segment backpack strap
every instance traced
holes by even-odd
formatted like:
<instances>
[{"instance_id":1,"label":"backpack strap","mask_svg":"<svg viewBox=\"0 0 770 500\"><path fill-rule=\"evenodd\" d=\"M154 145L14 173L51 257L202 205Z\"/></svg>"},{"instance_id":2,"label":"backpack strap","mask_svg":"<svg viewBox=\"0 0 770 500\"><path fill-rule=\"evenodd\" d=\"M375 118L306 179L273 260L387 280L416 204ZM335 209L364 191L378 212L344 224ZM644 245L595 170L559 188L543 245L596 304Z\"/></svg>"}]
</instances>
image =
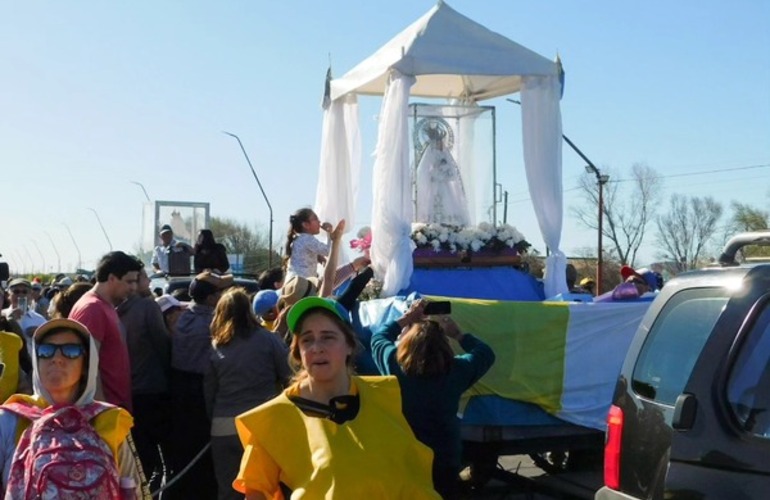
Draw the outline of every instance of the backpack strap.
<instances>
[{"instance_id":1,"label":"backpack strap","mask_svg":"<svg viewBox=\"0 0 770 500\"><path fill-rule=\"evenodd\" d=\"M18 402L10 402L2 405L0 408L6 411L8 411L33 422L40 418L43 413L43 409L33 405L30 405Z\"/></svg>"},{"instance_id":2,"label":"backpack strap","mask_svg":"<svg viewBox=\"0 0 770 500\"><path fill-rule=\"evenodd\" d=\"M85 418L89 422L93 420L97 416L103 412L110 409L117 408L117 406L102 402L93 401L95 402L88 403L84 405L55 405L50 407L45 410L45 413L55 413L59 411L72 408L76 408Z\"/></svg>"}]
</instances>

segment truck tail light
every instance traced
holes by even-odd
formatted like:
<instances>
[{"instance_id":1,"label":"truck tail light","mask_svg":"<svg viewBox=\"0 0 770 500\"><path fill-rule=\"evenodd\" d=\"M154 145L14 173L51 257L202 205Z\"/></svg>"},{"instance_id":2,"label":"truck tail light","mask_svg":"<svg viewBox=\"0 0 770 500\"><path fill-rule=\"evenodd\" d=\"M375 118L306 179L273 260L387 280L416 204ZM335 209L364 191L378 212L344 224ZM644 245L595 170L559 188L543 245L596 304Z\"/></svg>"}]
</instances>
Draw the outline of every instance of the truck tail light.
<instances>
[{"instance_id":1,"label":"truck tail light","mask_svg":"<svg viewBox=\"0 0 770 500\"><path fill-rule=\"evenodd\" d=\"M623 411L619 406L612 405L609 411L607 421L608 423L604 454L604 482L607 487L618 490L620 486L620 465L622 432L624 421Z\"/></svg>"}]
</instances>

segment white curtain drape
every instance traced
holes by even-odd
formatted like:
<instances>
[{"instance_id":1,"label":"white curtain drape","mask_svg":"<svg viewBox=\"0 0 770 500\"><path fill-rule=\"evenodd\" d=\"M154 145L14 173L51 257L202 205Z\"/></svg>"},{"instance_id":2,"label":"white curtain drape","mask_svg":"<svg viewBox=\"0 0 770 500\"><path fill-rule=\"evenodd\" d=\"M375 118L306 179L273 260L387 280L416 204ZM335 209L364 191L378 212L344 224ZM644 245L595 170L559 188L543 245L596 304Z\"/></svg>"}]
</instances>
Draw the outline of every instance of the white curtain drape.
<instances>
[{"instance_id":1,"label":"white curtain drape","mask_svg":"<svg viewBox=\"0 0 770 500\"><path fill-rule=\"evenodd\" d=\"M416 80L413 76L404 75L392 69L382 103L379 118L378 138L373 173L372 243L371 251L372 265L376 277L383 280L382 297L393 296L408 285L413 269L412 253L414 246L410 236L413 217L412 191L410 167L410 152L408 134L408 103L411 87Z\"/></svg>"},{"instance_id":2,"label":"white curtain drape","mask_svg":"<svg viewBox=\"0 0 770 500\"><path fill-rule=\"evenodd\" d=\"M314 210L322 221L328 221L335 225L341 219L346 219L346 229L351 230L355 223L356 202L361 164L361 144L358 117L358 105L356 96L352 94L333 101L324 111L322 131L319 175Z\"/></svg>"},{"instance_id":3,"label":"white curtain drape","mask_svg":"<svg viewBox=\"0 0 770 500\"><path fill-rule=\"evenodd\" d=\"M566 284L566 258L559 248L563 221L562 164L562 133L560 107L561 84L558 76L528 76L523 78L524 85L521 91L523 148L525 166L530 194L543 239L551 253L546 260L546 269L544 281L544 289L546 297L568 292Z\"/></svg>"}]
</instances>

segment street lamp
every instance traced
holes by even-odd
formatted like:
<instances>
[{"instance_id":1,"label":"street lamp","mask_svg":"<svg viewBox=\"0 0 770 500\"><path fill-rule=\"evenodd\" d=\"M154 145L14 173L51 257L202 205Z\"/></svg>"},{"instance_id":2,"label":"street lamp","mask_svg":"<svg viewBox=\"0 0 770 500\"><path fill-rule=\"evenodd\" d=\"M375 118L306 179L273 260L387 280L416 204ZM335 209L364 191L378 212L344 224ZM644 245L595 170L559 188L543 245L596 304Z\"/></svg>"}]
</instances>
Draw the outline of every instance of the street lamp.
<instances>
[{"instance_id":1,"label":"street lamp","mask_svg":"<svg viewBox=\"0 0 770 500\"><path fill-rule=\"evenodd\" d=\"M603 274L603 251L602 247L603 231L603 186L609 181L609 175L601 173L598 168L589 162L589 164L585 166L586 172L595 174L598 186L598 248L597 263L596 286L597 293L601 295Z\"/></svg>"},{"instance_id":2,"label":"street lamp","mask_svg":"<svg viewBox=\"0 0 770 500\"><path fill-rule=\"evenodd\" d=\"M44 275L47 271L45 260L44 256L38 245L34 239L29 240L33 243L37 250L42 262L43 268L43 273Z\"/></svg>"},{"instance_id":3,"label":"street lamp","mask_svg":"<svg viewBox=\"0 0 770 500\"><path fill-rule=\"evenodd\" d=\"M259 187L263 197L264 198L269 210L270 221L269 226L269 243L268 264L268 268L272 268L273 228L273 212L272 207L257 175L246 151L239 137L235 134L223 130L223 133L232 137L237 140L255 179Z\"/></svg>"},{"instance_id":4,"label":"street lamp","mask_svg":"<svg viewBox=\"0 0 770 500\"><path fill-rule=\"evenodd\" d=\"M77 268L79 269L75 272L78 272L82 267L82 259L81 252L73 235L69 227L66 223L63 223L64 226L69 234L70 237L76 249L78 256L78 264Z\"/></svg>"},{"instance_id":5,"label":"street lamp","mask_svg":"<svg viewBox=\"0 0 770 500\"><path fill-rule=\"evenodd\" d=\"M105 237L108 243L110 251L114 250L113 249L112 244L109 238L100 218L96 210L92 208L86 208L89 210L93 212L96 217L98 222Z\"/></svg>"},{"instance_id":6,"label":"street lamp","mask_svg":"<svg viewBox=\"0 0 770 500\"><path fill-rule=\"evenodd\" d=\"M47 231L44 231L50 242L56 254L57 258L57 268L56 273L60 273L61 271L61 258L58 250L53 240L50 235Z\"/></svg>"},{"instance_id":7,"label":"street lamp","mask_svg":"<svg viewBox=\"0 0 770 500\"><path fill-rule=\"evenodd\" d=\"M151 200L143 184L139 182L135 181L130 181L131 183L139 186L142 190L145 196L147 201L150 202Z\"/></svg>"}]
</instances>

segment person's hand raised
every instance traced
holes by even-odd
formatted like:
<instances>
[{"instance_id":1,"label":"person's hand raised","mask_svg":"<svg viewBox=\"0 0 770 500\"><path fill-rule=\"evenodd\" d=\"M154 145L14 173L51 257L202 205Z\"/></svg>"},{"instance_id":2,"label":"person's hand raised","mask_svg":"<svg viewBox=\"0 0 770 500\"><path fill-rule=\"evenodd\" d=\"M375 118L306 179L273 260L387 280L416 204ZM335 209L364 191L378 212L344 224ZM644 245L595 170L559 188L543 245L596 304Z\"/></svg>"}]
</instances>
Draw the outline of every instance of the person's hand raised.
<instances>
[{"instance_id":1,"label":"person's hand raised","mask_svg":"<svg viewBox=\"0 0 770 500\"><path fill-rule=\"evenodd\" d=\"M407 326L416 323L425 319L424 309L427 302L422 299L418 299L412 303L408 309L398 321L401 326Z\"/></svg>"},{"instance_id":2,"label":"person's hand raised","mask_svg":"<svg viewBox=\"0 0 770 500\"><path fill-rule=\"evenodd\" d=\"M328 233L330 233L333 229L333 227L331 223L327 222L323 222L321 225L321 229Z\"/></svg>"},{"instance_id":3,"label":"person's hand raised","mask_svg":"<svg viewBox=\"0 0 770 500\"><path fill-rule=\"evenodd\" d=\"M456 322L452 319L450 315L442 315L437 318L438 322L445 334L447 336L454 339L459 342L463 336L463 334Z\"/></svg>"},{"instance_id":4,"label":"person's hand raised","mask_svg":"<svg viewBox=\"0 0 770 500\"><path fill-rule=\"evenodd\" d=\"M339 240L342 236L344 234L345 226L345 220L343 219L342 218L330 234L331 239L334 240Z\"/></svg>"}]
</instances>

